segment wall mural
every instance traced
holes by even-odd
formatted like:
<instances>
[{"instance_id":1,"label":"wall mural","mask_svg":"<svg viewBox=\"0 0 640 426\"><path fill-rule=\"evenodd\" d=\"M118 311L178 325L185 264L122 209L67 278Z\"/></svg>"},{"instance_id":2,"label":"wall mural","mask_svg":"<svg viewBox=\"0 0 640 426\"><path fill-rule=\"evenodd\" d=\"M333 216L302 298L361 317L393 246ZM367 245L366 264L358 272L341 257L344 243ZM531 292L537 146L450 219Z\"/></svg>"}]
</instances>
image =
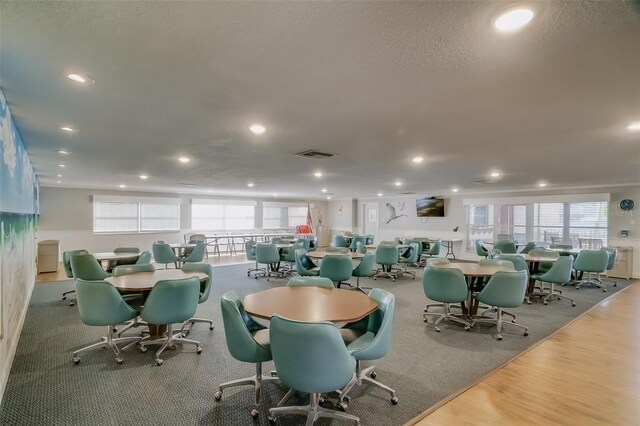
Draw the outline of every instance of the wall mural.
<instances>
[{"instance_id":1,"label":"wall mural","mask_svg":"<svg viewBox=\"0 0 640 426\"><path fill-rule=\"evenodd\" d=\"M19 323L28 302L29 292L34 283L35 271L35 238L38 210L38 185L30 160L14 123L2 92L0 90L0 153L2 157L0 164L0 387L3 383L6 364L10 349L17 339Z\"/></svg>"},{"instance_id":2,"label":"wall mural","mask_svg":"<svg viewBox=\"0 0 640 426\"><path fill-rule=\"evenodd\" d=\"M398 219L402 217L408 217L406 213L401 213L404 212L406 207L404 201L400 202L397 202L395 206L388 202L385 205L387 210L387 214L386 223L387 224Z\"/></svg>"}]
</instances>

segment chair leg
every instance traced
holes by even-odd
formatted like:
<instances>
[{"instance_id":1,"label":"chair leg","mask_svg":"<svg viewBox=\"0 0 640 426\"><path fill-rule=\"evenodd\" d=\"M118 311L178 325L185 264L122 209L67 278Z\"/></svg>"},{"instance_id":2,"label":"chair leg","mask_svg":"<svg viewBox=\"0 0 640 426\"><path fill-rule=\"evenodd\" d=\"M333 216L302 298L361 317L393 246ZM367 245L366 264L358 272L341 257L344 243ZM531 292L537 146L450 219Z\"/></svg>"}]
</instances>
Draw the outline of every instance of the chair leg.
<instances>
[{"instance_id":1,"label":"chair leg","mask_svg":"<svg viewBox=\"0 0 640 426\"><path fill-rule=\"evenodd\" d=\"M117 343L132 342L138 342L142 339L139 337L135 337L113 338L113 333L114 325L109 325L107 328L107 335L101 338L101 341L77 350L73 352L73 360L74 364L78 364L80 361L79 355L80 353L98 348L109 347L114 351L115 359L118 364L122 364L123 359L120 355L120 350L117 345Z\"/></svg>"},{"instance_id":2,"label":"chair leg","mask_svg":"<svg viewBox=\"0 0 640 426\"><path fill-rule=\"evenodd\" d=\"M262 363L256 363L256 374L253 376L241 379L230 381L219 385L217 390L214 395L214 399L217 401L221 400L223 391L225 388L248 385L253 385L255 389L255 403L254 408L251 412L252 417L256 417L258 414L258 410L261 394L262 382L276 382L280 379L276 376L264 376L262 373ZM285 396L285 397L280 403L282 404L293 395L293 390L290 390Z\"/></svg>"},{"instance_id":3,"label":"chair leg","mask_svg":"<svg viewBox=\"0 0 640 426\"><path fill-rule=\"evenodd\" d=\"M186 343L196 345L196 351L198 355L203 351L198 341L183 338L180 333L174 334L172 324L167 325L166 337L158 339L152 340L141 341L140 346L141 352L147 352L147 346L158 344L162 345L159 350L155 354L155 360L157 365L160 366L164 363L160 356L167 347L174 343Z\"/></svg>"},{"instance_id":4,"label":"chair leg","mask_svg":"<svg viewBox=\"0 0 640 426\"><path fill-rule=\"evenodd\" d=\"M209 331L214 329L213 321L209 319L201 318L194 317L184 322L179 332L177 332L183 336L181 337L186 337L191 331L191 329L195 323L204 323L209 324Z\"/></svg>"},{"instance_id":5,"label":"chair leg","mask_svg":"<svg viewBox=\"0 0 640 426\"><path fill-rule=\"evenodd\" d=\"M428 324L428 317L432 316L437 317L436 321L434 323L435 330L440 333L440 329L438 326L443 320L448 321L449 320L463 325L466 332L474 325L470 323L456 315L452 314L450 310L452 306L448 303L443 303L443 313L431 313L427 312L423 314L424 322Z\"/></svg>"},{"instance_id":6,"label":"chair leg","mask_svg":"<svg viewBox=\"0 0 640 426\"><path fill-rule=\"evenodd\" d=\"M544 297L543 300L543 305L547 305L550 300L555 296L558 300L565 299L571 302L571 306L576 306L576 304L573 299L570 298L566 296L562 295L562 291L558 290L555 289L555 283L550 283L550 290L549 294Z\"/></svg>"},{"instance_id":7,"label":"chair leg","mask_svg":"<svg viewBox=\"0 0 640 426\"><path fill-rule=\"evenodd\" d=\"M346 410L347 404L345 401L349 399L348 394L354 386L358 385L358 386L362 385L363 381L379 388L389 393L391 396L390 402L395 406L398 402L395 390L374 379L378 375L376 375L374 366L367 367L366 369L362 369L362 360L356 360L356 371L353 377L350 381L339 393L340 394L339 405L341 409Z\"/></svg>"},{"instance_id":8,"label":"chair leg","mask_svg":"<svg viewBox=\"0 0 640 426\"><path fill-rule=\"evenodd\" d=\"M336 419L345 419L355 421L356 425L360 425L360 420L358 417L345 413L320 407L319 403L321 397L319 393L310 393L310 404L303 406L295 406L277 407L269 409L269 418L270 422L275 422L276 416L288 414L304 415L307 417L305 425L308 426L312 426L317 419L321 417Z\"/></svg>"},{"instance_id":9,"label":"chair leg","mask_svg":"<svg viewBox=\"0 0 640 426\"><path fill-rule=\"evenodd\" d=\"M508 325L523 329L523 335L528 336L529 332L528 327L514 322L509 322L503 323L502 317L503 311L501 307L497 307L497 318L485 318L479 317L474 319L476 323L480 323L495 324L497 328L497 333L495 336L496 339L500 341L503 339L502 334L501 335L503 325Z\"/></svg>"}]
</instances>

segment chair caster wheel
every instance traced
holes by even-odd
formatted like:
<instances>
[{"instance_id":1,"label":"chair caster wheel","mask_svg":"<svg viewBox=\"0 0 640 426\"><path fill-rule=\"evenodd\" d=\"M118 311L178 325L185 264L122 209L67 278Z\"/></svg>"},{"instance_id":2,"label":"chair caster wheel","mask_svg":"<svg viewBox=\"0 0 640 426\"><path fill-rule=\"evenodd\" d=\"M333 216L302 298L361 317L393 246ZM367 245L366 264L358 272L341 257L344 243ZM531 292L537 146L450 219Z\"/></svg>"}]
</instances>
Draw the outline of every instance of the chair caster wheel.
<instances>
[{"instance_id":1,"label":"chair caster wheel","mask_svg":"<svg viewBox=\"0 0 640 426\"><path fill-rule=\"evenodd\" d=\"M527 332L526 330L523 334L523 336L528 336L529 334L528 330Z\"/></svg>"},{"instance_id":2,"label":"chair caster wheel","mask_svg":"<svg viewBox=\"0 0 640 426\"><path fill-rule=\"evenodd\" d=\"M531 305L533 303L530 301L531 300L527 301L527 304Z\"/></svg>"},{"instance_id":3,"label":"chair caster wheel","mask_svg":"<svg viewBox=\"0 0 640 426\"><path fill-rule=\"evenodd\" d=\"M257 409L253 408L255 409L251 410L251 413L250 413L253 418L256 418L257 417L259 413Z\"/></svg>"},{"instance_id":4,"label":"chair caster wheel","mask_svg":"<svg viewBox=\"0 0 640 426\"><path fill-rule=\"evenodd\" d=\"M613 286L616 287L617 287L617 283L614 283Z\"/></svg>"},{"instance_id":5,"label":"chair caster wheel","mask_svg":"<svg viewBox=\"0 0 640 426\"><path fill-rule=\"evenodd\" d=\"M436 332L440 332L440 328L437 327L435 328Z\"/></svg>"},{"instance_id":6,"label":"chair caster wheel","mask_svg":"<svg viewBox=\"0 0 640 426\"><path fill-rule=\"evenodd\" d=\"M605 292L608 290L604 289L601 291Z\"/></svg>"},{"instance_id":7,"label":"chair caster wheel","mask_svg":"<svg viewBox=\"0 0 640 426\"><path fill-rule=\"evenodd\" d=\"M222 397L222 391L219 390L215 392L214 397L215 401L220 401Z\"/></svg>"},{"instance_id":8,"label":"chair caster wheel","mask_svg":"<svg viewBox=\"0 0 640 426\"><path fill-rule=\"evenodd\" d=\"M325 402L325 401L324 397L319 397L319 403L321 404Z\"/></svg>"},{"instance_id":9,"label":"chair caster wheel","mask_svg":"<svg viewBox=\"0 0 640 426\"><path fill-rule=\"evenodd\" d=\"M576 305L573 301L571 305L573 307L575 307Z\"/></svg>"},{"instance_id":10,"label":"chair caster wheel","mask_svg":"<svg viewBox=\"0 0 640 426\"><path fill-rule=\"evenodd\" d=\"M123 358L117 358L115 359L117 363L118 364L122 364L123 362Z\"/></svg>"},{"instance_id":11,"label":"chair caster wheel","mask_svg":"<svg viewBox=\"0 0 640 426\"><path fill-rule=\"evenodd\" d=\"M470 332L470 327L468 326L466 326L465 325L464 330L468 332L469 330Z\"/></svg>"},{"instance_id":12,"label":"chair caster wheel","mask_svg":"<svg viewBox=\"0 0 640 426\"><path fill-rule=\"evenodd\" d=\"M428 323L428 319L426 317L425 319L424 317L423 322Z\"/></svg>"},{"instance_id":13,"label":"chair caster wheel","mask_svg":"<svg viewBox=\"0 0 640 426\"><path fill-rule=\"evenodd\" d=\"M338 408L342 411L346 411L348 408L348 404L344 402L341 402L338 404Z\"/></svg>"},{"instance_id":14,"label":"chair caster wheel","mask_svg":"<svg viewBox=\"0 0 640 426\"><path fill-rule=\"evenodd\" d=\"M503 337L501 335L497 335L499 336L496 336L496 338L498 341L502 341Z\"/></svg>"},{"instance_id":15,"label":"chair caster wheel","mask_svg":"<svg viewBox=\"0 0 640 426\"><path fill-rule=\"evenodd\" d=\"M196 352L197 354L201 354L203 350L202 347L198 346Z\"/></svg>"},{"instance_id":16,"label":"chair caster wheel","mask_svg":"<svg viewBox=\"0 0 640 426\"><path fill-rule=\"evenodd\" d=\"M112 330L113 333L117 333L118 330L115 326Z\"/></svg>"},{"instance_id":17,"label":"chair caster wheel","mask_svg":"<svg viewBox=\"0 0 640 426\"><path fill-rule=\"evenodd\" d=\"M79 362L80 364L80 358L78 357L73 357L73 362L76 366Z\"/></svg>"},{"instance_id":18,"label":"chair caster wheel","mask_svg":"<svg viewBox=\"0 0 640 426\"><path fill-rule=\"evenodd\" d=\"M394 397L391 398L391 401L392 405L397 405L398 403L398 398L394 396Z\"/></svg>"},{"instance_id":19,"label":"chair caster wheel","mask_svg":"<svg viewBox=\"0 0 640 426\"><path fill-rule=\"evenodd\" d=\"M187 336L187 333L185 332L183 333L181 333L181 337L184 338L188 337Z\"/></svg>"},{"instance_id":20,"label":"chair caster wheel","mask_svg":"<svg viewBox=\"0 0 640 426\"><path fill-rule=\"evenodd\" d=\"M377 373L374 371L372 371L369 376L373 379L375 379L377 377Z\"/></svg>"},{"instance_id":21,"label":"chair caster wheel","mask_svg":"<svg viewBox=\"0 0 640 426\"><path fill-rule=\"evenodd\" d=\"M209 325L209 330L214 330L214 326L212 324L210 327Z\"/></svg>"},{"instance_id":22,"label":"chair caster wheel","mask_svg":"<svg viewBox=\"0 0 640 426\"><path fill-rule=\"evenodd\" d=\"M278 375L277 371L271 371L270 374L271 377L278 377Z\"/></svg>"},{"instance_id":23,"label":"chair caster wheel","mask_svg":"<svg viewBox=\"0 0 640 426\"><path fill-rule=\"evenodd\" d=\"M66 296L64 296L63 295L62 300L66 300Z\"/></svg>"},{"instance_id":24,"label":"chair caster wheel","mask_svg":"<svg viewBox=\"0 0 640 426\"><path fill-rule=\"evenodd\" d=\"M392 279L392 282L396 282L396 280L394 279Z\"/></svg>"},{"instance_id":25,"label":"chair caster wheel","mask_svg":"<svg viewBox=\"0 0 640 426\"><path fill-rule=\"evenodd\" d=\"M548 305L548 302L546 301L543 302L544 305Z\"/></svg>"},{"instance_id":26,"label":"chair caster wheel","mask_svg":"<svg viewBox=\"0 0 640 426\"><path fill-rule=\"evenodd\" d=\"M516 319L515 318L510 322L515 323L516 323Z\"/></svg>"},{"instance_id":27,"label":"chair caster wheel","mask_svg":"<svg viewBox=\"0 0 640 426\"><path fill-rule=\"evenodd\" d=\"M161 359L156 359L156 362L157 366L161 366L163 364L163 360Z\"/></svg>"},{"instance_id":28,"label":"chair caster wheel","mask_svg":"<svg viewBox=\"0 0 640 426\"><path fill-rule=\"evenodd\" d=\"M274 417L269 416L268 418L268 422L271 424L275 424L276 422L276 418Z\"/></svg>"},{"instance_id":29,"label":"chair caster wheel","mask_svg":"<svg viewBox=\"0 0 640 426\"><path fill-rule=\"evenodd\" d=\"M140 349L141 352L143 353L147 352L148 348L145 346L141 346Z\"/></svg>"},{"instance_id":30,"label":"chair caster wheel","mask_svg":"<svg viewBox=\"0 0 640 426\"><path fill-rule=\"evenodd\" d=\"M74 302L70 302L69 306L75 306L75 303Z\"/></svg>"}]
</instances>

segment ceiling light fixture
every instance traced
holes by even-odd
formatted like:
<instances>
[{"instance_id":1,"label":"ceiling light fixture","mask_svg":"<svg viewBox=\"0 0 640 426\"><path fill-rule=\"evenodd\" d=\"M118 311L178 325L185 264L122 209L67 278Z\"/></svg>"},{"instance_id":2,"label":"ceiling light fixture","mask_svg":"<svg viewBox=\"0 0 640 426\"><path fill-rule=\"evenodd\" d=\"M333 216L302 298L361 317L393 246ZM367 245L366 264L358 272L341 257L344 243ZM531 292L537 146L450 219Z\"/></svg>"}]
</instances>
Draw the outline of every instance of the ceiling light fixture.
<instances>
[{"instance_id":1,"label":"ceiling light fixture","mask_svg":"<svg viewBox=\"0 0 640 426\"><path fill-rule=\"evenodd\" d=\"M327 191L327 189L326 188L322 188L321 191L321 192L326 193Z\"/></svg>"},{"instance_id":2,"label":"ceiling light fixture","mask_svg":"<svg viewBox=\"0 0 640 426\"><path fill-rule=\"evenodd\" d=\"M88 83L94 83L95 81L93 78L87 75L78 74L72 73L73 74L68 74L67 77L73 81L83 84Z\"/></svg>"},{"instance_id":3,"label":"ceiling light fixture","mask_svg":"<svg viewBox=\"0 0 640 426\"><path fill-rule=\"evenodd\" d=\"M631 131L640 131L640 121L638 121L630 123L627 129Z\"/></svg>"},{"instance_id":4,"label":"ceiling light fixture","mask_svg":"<svg viewBox=\"0 0 640 426\"><path fill-rule=\"evenodd\" d=\"M402 182L401 181L397 181L393 183L395 184L393 185L398 186L402 186Z\"/></svg>"},{"instance_id":5,"label":"ceiling light fixture","mask_svg":"<svg viewBox=\"0 0 640 426\"><path fill-rule=\"evenodd\" d=\"M456 193L457 191L458 193L459 189L455 187L453 189L452 187L452 192Z\"/></svg>"},{"instance_id":6,"label":"ceiling light fixture","mask_svg":"<svg viewBox=\"0 0 640 426\"><path fill-rule=\"evenodd\" d=\"M510 32L515 31L527 25L534 17L534 13L532 10L525 8L519 8L517 9L509 10L498 17L494 23L494 25L499 31Z\"/></svg>"},{"instance_id":7,"label":"ceiling light fixture","mask_svg":"<svg viewBox=\"0 0 640 426\"><path fill-rule=\"evenodd\" d=\"M314 173L314 176L318 178L322 177L323 175L323 173L319 171L318 171Z\"/></svg>"},{"instance_id":8,"label":"ceiling light fixture","mask_svg":"<svg viewBox=\"0 0 640 426\"><path fill-rule=\"evenodd\" d=\"M64 168L67 166L63 164L59 164L59 167Z\"/></svg>"},{"instance_id":9,"label":"ceiling light fixture","mask_svg":"<svg viewBox=\"0 0 640 426\"><path fill-rule=\"evenodd\" d=\"M249 187L254 187L254 183L251 182L246 185Z\"/></svg>"},{"instance_id":10,"label":"ceiling light fixture","mask_svg":"<svg viewBox=\"0 0 640 426\"><path fill-rule=\"evenodd\" d=\"M57 152L62 155L67 155L71 153L68 151L62 150L58 150Z\"/></svg>"},{"instance_id":11,"label":"ceiling light fixture","mask_svg":"<svg viewBox=\"0 0 640 426\"><path fill-rule=\"evenodd\" d=\"M326 198L327 200L331 200L331 196L327 196Z\"/></svg>"},{"instance_id":12,"label":"ceiling light fixture","mask_svg":"<svg viewBox=\"0 0 640 426\"><path fill-rule=\"evenodd\" d=\"M58 184L62 183L59 179L57 182Z\"/></svg>"},{"instance_id":13,"label":"ceiling light fixture","mask_svg":"<svg viewBox=\"0 0 640 426\"><path fill-rule=\"evenodd\" d=\"M501 176L501 173L496 171L490 173L490 176L496 178Z\"/></svg>"},{"instance_id":14,"label":"ceiling light fixture","mask_svg":"<svg viewBox=\"0 0 640 426\"><path fill-rule=\"evenodd\" d=\"M279 195L276 193L271 194L275 197L276 197Z\"/></svg>"},{"instance_id":15,"label":"ceiling light fixture","mask_svg":"<svg viewBox=\"0 0 640 426\"><path fill-rule=\"evenodd\" d=\"M424 157L417 156L413 158L412 157L412 162L418 164L422 163L424 159L422 158Z\"/></svg>"},{"instance_id":16,"label":"ceiling light fixture","mask_svg":"<svg viewBox=\"0 0 640 426\"><path fill-rule=\"evenodd\" d=\"M184 164L186 164L190 162L192 160L188 157L183 156L178 158L178 161Z\"/></svg>"},{"instance_id":17,"label":"ceiling light fixture","mask_svg":"<svg viewBox=\"0 0 640 426\"><path fill-rule=\"evenodd\" d=\"M120 183L119 188L126 188L126 185L122 184L121 185Z\"/></svg>"},{"instance_id":18,"label":"ceiling light fixture","mask_svg":"<svg viewBox=\"0 0 640 426\"><path fill-rule=\"evenodd\" d=\"M143 175L145 174L141 175L140 176L139 175L140 179L144 180L148 179L148 175Z\"/></svg>"},{"instance_id":19,"label":"ceiling light fixture","mask_svg":"<svg viewBox=\"0 0 640 426\"><path fill-rule=\"evenodd\" d=\"M379 196L377 197L380 197L384 195L381 193L376 194Z\"/></svg>"},{"instance_id":20,"label":"ceiling light fixture","mask_svg":"<svg viewBox=\"0 0 640 426\"><path fill-rule=\"evenodd\" d=\"M256 135L260 135L266 132L266 128L263 125L259 124L252 124L249 128L251 132L255 134Z\"/></svg>"},{"instance_id":21,"label":"ceiling light fixture","mask_svg":"<svg viewBox=\"0 0 640 426\"><path fill-rule=\"evenodd\" d=\"M61 174L57 174L58 179L59 178L62 178L64 176Z\"/></svg>"},{"instance_id":22,"label":"ceiling light fixture","mask_svg":"<svg viewBox=\"0 0 640 426\"><path fill-rule=\"evenodd\" d=\"M210 193L213 193L213 190L209 190L206 192Z\"/></svg>"},{"instance_id":23,"label":"ceiling light fixture","mask_svg":"<svg viewBox=\"0 0 640 426\"><path fill-rule=\"evenodd\" d=\"M69 126L62 126L58 128L61 130L70 133L77 132L77 129L73 127Z\"/></svg>"},{"instance_id":24,"label":"ceiling light fixture","mask_svg":"<svg viewBox=\"0 0 640 426\"><path fill-rule=\"evenodd\" d=\"M540 187L546 187L547 185L547 183L545 182L539 182L538 185Z\"/></svg>"}]
</instances>

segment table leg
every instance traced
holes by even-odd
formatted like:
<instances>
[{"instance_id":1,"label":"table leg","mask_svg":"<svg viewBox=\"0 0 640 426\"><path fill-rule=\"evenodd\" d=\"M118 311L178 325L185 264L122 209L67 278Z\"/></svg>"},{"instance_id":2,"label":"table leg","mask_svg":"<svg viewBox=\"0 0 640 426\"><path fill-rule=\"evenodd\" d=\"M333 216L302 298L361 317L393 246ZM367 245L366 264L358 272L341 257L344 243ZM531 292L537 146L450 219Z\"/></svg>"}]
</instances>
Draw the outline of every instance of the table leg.
<instances>
[{"instance_id":1,"label":"table leg","mask_svg":"<svg viewBox=\"0 0 640 426\"><path fill-rule=\"evenodd\" d=\"M152 340L158 339L163 337L167 330L167 325L165 324L159 324L161 325L153 324L148 324L149 332L150 334L149 339Z\"/></svg>"}]
</instances>

